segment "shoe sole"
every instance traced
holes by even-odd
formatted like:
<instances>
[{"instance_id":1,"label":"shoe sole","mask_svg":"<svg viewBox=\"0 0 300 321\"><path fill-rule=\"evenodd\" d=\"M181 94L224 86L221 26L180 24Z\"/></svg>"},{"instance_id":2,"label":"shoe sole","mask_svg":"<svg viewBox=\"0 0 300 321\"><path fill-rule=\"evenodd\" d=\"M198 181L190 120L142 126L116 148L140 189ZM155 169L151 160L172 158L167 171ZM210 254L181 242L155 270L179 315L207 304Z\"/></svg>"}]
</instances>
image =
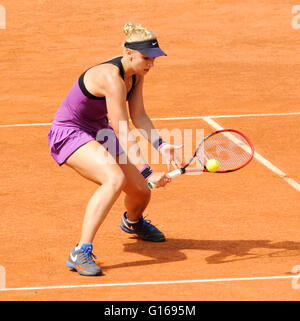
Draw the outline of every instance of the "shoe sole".
<instances>
[{"instance_id":1,"label":"shoe sole","mask_svg":"<svg viewBox=\"0 0 300 321\"><path fill-rule=\"evenodd\" d=\"M124 227L121 225L120 224L121 229L125 232L131 234L136 234L134 231L130 230L125 227Z\"/></svg>"},{"instance_id":2,"label":"shoe sole","mask_svg":"<svg viewBox=\"0 0 300 321\"><path fill-rule=\"evenodd\" d=\"M159 239L150 239L144 238L140 236L136 233L133 231L129 230L121 225L120 224L121 229L125 232L130 234L134 234L138 236L138 238L139 238L145 241L154 242L164 242L166 240L165 237L157 238Z\"/></svg>"},{"instance_id":3,"label":"shoe sole","mask_svg":"<svg viewBox=\"0 0 300 321\"><path fill-rule=\"evenodd\" d=\"M79 269L71 263L68 260L66 263L66 266L76 271L81 275L86 276L97 276L102 275L102 270L100 270L100 271L96 273L90 272L86 272Z\"/></svg>"}]
</instances>

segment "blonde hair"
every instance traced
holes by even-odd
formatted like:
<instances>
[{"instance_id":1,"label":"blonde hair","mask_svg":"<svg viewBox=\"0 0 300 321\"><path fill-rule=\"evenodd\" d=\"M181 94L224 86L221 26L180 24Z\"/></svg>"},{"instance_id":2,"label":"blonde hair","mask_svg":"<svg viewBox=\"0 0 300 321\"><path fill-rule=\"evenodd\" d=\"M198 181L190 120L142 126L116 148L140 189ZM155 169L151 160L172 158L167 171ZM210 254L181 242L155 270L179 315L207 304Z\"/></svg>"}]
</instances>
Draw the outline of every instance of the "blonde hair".
<instances>
[{"instance_id":1,"label":"blonde hair","mask_svg":"<svg viewBox=\"0 0 300 321\"><path fill-rule=\"evenodd\" d=\"M126 24L125 25L123 29L123 30L126 37L126 42L132 42L141 41L152 40L157 38L155 33L148 29L140 25L135 25L135 24L131 22Z\"/></svg>"}]
</instances>

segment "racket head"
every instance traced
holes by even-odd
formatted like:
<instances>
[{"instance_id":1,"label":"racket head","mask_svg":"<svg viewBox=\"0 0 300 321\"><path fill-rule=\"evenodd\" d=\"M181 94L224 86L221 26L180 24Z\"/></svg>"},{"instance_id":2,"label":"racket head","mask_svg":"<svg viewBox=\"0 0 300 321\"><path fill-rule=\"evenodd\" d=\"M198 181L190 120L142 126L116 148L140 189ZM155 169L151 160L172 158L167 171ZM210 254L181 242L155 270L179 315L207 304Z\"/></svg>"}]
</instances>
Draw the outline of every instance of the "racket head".
<instances>
[{"instance_id":1,"label":"racket head","mask_svg":"<svg viewBox=\"0 0 300 321\"><path fill-rule=\"evenodd\" d=\"M195 156L203 168L203 172L209 172L206 167L206 162L210 159L216 159L219 163L219 169L214 173L225 173L238 170L246 166L254 158L254 147L248 138L242 133L234 129L223 129L214 132L205 137L196 149Z\"/></svg>"}]
</instances>

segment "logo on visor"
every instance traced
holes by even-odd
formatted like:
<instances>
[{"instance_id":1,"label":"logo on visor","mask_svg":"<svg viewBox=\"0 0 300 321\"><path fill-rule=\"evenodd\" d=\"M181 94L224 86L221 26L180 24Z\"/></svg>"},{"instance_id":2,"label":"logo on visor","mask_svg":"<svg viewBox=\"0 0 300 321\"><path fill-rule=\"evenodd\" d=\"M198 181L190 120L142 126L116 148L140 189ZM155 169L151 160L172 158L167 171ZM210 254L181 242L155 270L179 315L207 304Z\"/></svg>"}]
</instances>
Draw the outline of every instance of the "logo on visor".
<instances>
[{"instance_id":1,"label":"logo on visor","mask_svg":"<svg viewBox=\"0 0 300 321\"><path fill-rule=\"evenodd\" d=\"M157 45L157 42L152 42L153 47L154 46Z\"/></svg>"}]
</instances>

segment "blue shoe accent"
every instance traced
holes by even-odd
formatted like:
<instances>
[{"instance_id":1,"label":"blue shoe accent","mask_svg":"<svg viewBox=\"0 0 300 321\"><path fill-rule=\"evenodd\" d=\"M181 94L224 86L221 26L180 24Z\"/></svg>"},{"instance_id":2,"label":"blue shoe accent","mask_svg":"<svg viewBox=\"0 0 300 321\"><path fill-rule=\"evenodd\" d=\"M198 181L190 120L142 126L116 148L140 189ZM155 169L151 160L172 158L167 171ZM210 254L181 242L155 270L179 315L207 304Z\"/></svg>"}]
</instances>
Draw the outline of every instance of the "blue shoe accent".
<instances>
[{"instance_id":1,"label":"blue shoe accent","mask_svg":"<svg viewBox=\"0 0 300 321\"><path fill-rule=\"evenodd\" d=\"M93 258L97 259L97 257L92 253L93 247L92 243L86 243L82 245L80 249L84 255L88 263L90 264L94 263L94 262Z\"/></svg>"},{"instance_id":2,"label":"blue shoe accent","mask_svg":"<svg viewBox=\"0 0 300 321\"><path fill-rule=\"evenodd\" d=\"M71 264L71 263L67 261L66 264L66 266L70 268L75 269L75 266Z\"/></svg>"}]
</instances>

